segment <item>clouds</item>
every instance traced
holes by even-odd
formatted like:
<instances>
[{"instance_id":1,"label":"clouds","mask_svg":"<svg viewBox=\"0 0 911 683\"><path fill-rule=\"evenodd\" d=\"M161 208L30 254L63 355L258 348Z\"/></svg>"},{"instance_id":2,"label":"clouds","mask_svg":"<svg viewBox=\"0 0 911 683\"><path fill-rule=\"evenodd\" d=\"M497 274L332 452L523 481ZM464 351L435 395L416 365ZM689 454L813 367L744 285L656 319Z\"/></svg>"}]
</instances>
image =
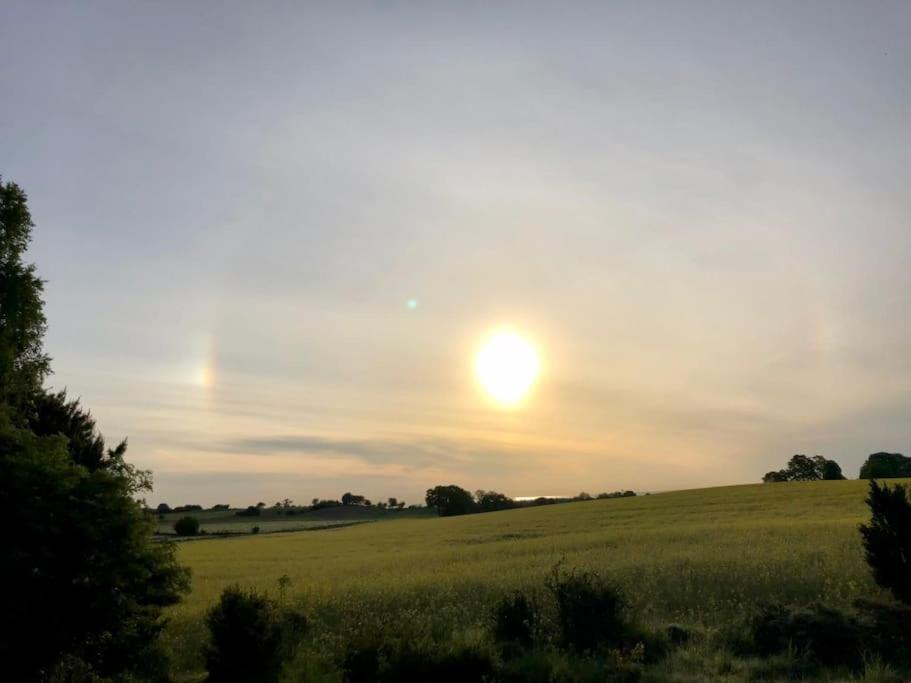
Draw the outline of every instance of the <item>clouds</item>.
<instances>
[{"instance_id":1,"label":"clouds","mask_svg":"<svg viewBox=\"0 0 911 683\"><path fill-rule=\"evenodd\" d=\"M48 349L56 360L56 382L83 396L108 433L128 435L140 464L160 472L161 491L192 491L206 471L217 481L293 482L302 489L345 480L412 497L439 479L507 489L518 496L599 483L606 489L743 481L794 451L853 444L829 455L861 460L854 450L884 432L899 451L911 436L903 419L910 336L904 294L911 285L911 204L902 182L911 161L909 9L900 4L870 8L828 3L579 4L321 6L223 4L175 10L167 5L77 7L6 3L0 13L0 86L7 97L0 128L1 173L27 188L38 227L32 254L47 285ZM542 349L543 377L532 401L516 415L492 412L473 384L471 357L482 334L505 323L522 329ZM196 381L203 366L215 380L202 387Z\"/></svg>"}]
</instances>

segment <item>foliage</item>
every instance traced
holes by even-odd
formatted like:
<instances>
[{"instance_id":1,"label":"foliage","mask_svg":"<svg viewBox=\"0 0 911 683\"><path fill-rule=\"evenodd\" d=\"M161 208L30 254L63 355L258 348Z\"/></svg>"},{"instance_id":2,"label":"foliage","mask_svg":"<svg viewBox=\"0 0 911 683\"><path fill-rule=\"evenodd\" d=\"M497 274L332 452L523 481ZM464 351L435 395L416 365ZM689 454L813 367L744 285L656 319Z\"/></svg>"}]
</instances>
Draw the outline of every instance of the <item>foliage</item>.
<instances>
[{"instance_id":1,"label":"foliage","mask_svg":"<svg viewBox=\"0 0 911 683\"><path fill-rule=\"evenodd\" d=\"M472 495L467 490L455 485L439 485L426 491L425 501L428 507L437 509L439 516L453 516L466 514L472 511L474 507L474 501Z\"/></svg>"},{"instance_id":2,"label":"foliage","mask_svg":"<svg viewBox=\"0 0 911 683\"><path fill-rule=\"evenodd\" d=\"M218 603L207 613L206 622L210 632L210 642L206 652L206 665L210 683L270 683L277 681L283 664L288 658L296 642L302 635L307 621L299 614L281 610L269 597L254 590L245 590L237 586L230 586L224 590Z\"/></svg>"},{"instance_id":3,"label":"foliage","mask_svg":"<svg viewBox=\"0 0 911 683\"><path fill-rule=\"evenodd\" d=\"M629 497L634 497L638 494L631 490L625 490L623 491L615 491L610 493L604 492L597 494L596 498L600 500L603 499L607 499Z\"/></svg>"},{"instance_id":4,"label":"foliage","mask_svg":"<svg viewBox=\"0 0 911 683\"><path fill-rule=\"evenodd\" d=\"M249 516L261 516L261 508L257 506L253 506L251 505L244 509L236 512L235 513L236 516L246 517Z\"/></svg>"},{"instance_id":5,"label":"foliage","mask_svg":"<svg viewBox=\"0 0 911 683\"><path fill-rule=\"evenodd\" d=\"M772 605L762 608L752 617L750 631L752 646L757 653L764 656L783 652L791 648L796 649L797 653L825 665L847 666L859 667L862 662L864 647L864 629L855 617L843 611L819 604L814 604L806 607L795 607L779 605Z\"/></svg>"},{"instance_id":6,"label":"foliage","mask_svg":"<svg viewBox=\"0 0 911 683\"><path fill-rule=\"evenodd\" d=\"M15 673L14 680L32 680L66 654L83 660L103 675L141 667L160 657L150 650L163 625L161 608L174 603L188 586L187 573L177 565L171 544L150 542L153 523L132 495L147 484L124 466L102 468L92 471L71 461L63 435L42 437L13 426L5 415L0 419L0 512L9 525L4 537L4 560L0 565L0 589L4 608L0 613L0 656ZM109 452L107 458L118 459L123 453Z\"/></svg>"},{"instance_id":7,"label":"foliage","mask_svg":"<svg viewBox=\"0 0 911 683\"><path fill-rule=\"evenodd\" d=\"M42 284L31 265L21 263L33 228L23 192L16 185L0 183L0 513L9 527L5 530L0 575L0 657L8 680L25 681L65 676L123 677L128 671L150 679L162 675L163 655L157 651L157 636L164 627L163 608L173 604L189 586L188 573L177 564L172 544L151 542L155 521L135 497L151 489L151 475L125 462L126 441L108 449L90 414L63 392L44 391L40 386L50 370L48 357L41 351L45 323L41 298Z\"/></svg>"},{"instance_id":8,"label":"foliage","mask_svg":"<svg viewBox=\"0 0 911 683\"><path fill-rule=\"evenodd\" d=\"M897 484L890 489L887 485L879 486L875 480L870 482L869 494L866 500L872 515L870 522L860 526L866 558L877 583L892 592L895 598L907 604L911 604L911 503L908 499L906 489L903 485Z\"/></svg>"},{"instance_id":9,"label":"foliage","mask_svg":"<svg viewBox=\"0 0 911 683\"><path fill-rule=\"evenodd\" d=\"M878 452L870 455L860 469L859 478L864 479L871 479L894 478L911 477L911 458L897 453Z\"/></svg>"},{"instance_id":10,"label":"foliage","mask_svg":"<svg viewBox=\"0 0 911 683\"><path fill-rule=\"evenodd\" d=\"M513 500L504 494L494 491L490 491L478 490L475 495L477 509L482 512L486 512L509 509L515 506Z\"/></svg>"},{"instance_id":11,"label":"foliage","mask_svg":"<svg viewBox=\"0 0 911 683\"><path fill-rule=\"evenodd\" d=\"M793 456L789 461L786 469L766 473L763 477L763 482L768 483L794 481L832 480L841 480L845 479L839 466L836 462L817 455L812 458L799 454Z\"/></svg>"},{"instance_id":12,"label":"foliage","mask_svg":"<svg viewBox=\"0 0 911 683\"><path fill-rule=\"evenodd\" d=\"M175 533L180 536L194 536L199 534L200 528L200 523L197 518L190 516L184 516L176 521L173 526Z\"/></svg>"},{"instance_id":13,"label":"foliage","mask_svg":"<svg viewBox=\"0 0 911 683\"><path fill-rule=\"evenodd\" d=\"M364 495L359 495L348 492L341 497L341 501L342 505L364 505L368 503Z\"/></svg>"},{"instance_id":14,"label":"foliage","mask_svg":"<svg viewBox=\"0 0 911 683\"><path fill-rule=\"evenodd\" d=\"M22 260L30 241L33 226L25 192L15 183L4 183L0 176L0 402L15 407L19 413L36 394L40 394L43 381L50 372L50 359L43 351L42 341L46 326L42 299L43 283L36 274L34 265L26 265Z\"/></svg>"},{"instance_id":15,"label":"foliage","mask_svg":"<svg viewBox=\"0 0 911 683\"><path fill-rule=\"evenodd\" d=\"M533 643L539 627L540 617L540 609L535 599L520 591L514 591L500 600L495 607L494 614L493 636L497 642L508 646L516 645L523 648L527 648Z\"/></svg>"},{"instance_id":16,"label":"foliage","mask_svg":"<svg viewBox=\"0 0 911 683\"><path fill-rule=\"evenodd\" d=\"M345 683L424 683L431 681L438 683L481 683L495 680L496 665L490 654L477 647L465 646L445 647L435 643L417 643L393 639L388 639L377 642L356 644L346 652L342 666Z\"/></svg>"},{"instance_id":17,"label":"foliage","mask_svg":"<svg viewBox=\"0 0 911 683\"><path fill-rule=\"evenodd\" d=\"M623 615L626 603L618 587L604 579L595 572L573 569L566 573L558 563L554 568L546 583L556 602L560 640L565 646L580 651L591 651L603 646L620 645L628 634L628 628Z\"/></svg>"}]
</instances>

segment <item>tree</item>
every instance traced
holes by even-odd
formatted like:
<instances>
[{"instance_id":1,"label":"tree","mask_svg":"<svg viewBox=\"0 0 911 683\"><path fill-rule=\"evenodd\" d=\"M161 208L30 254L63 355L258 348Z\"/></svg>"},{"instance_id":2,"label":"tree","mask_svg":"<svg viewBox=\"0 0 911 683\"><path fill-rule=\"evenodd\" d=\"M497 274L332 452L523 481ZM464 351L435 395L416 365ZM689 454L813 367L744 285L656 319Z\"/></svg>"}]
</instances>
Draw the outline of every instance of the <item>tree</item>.
<instances>
[{"instance_id":1,"label":"tree","mask_svg":"<svg viewBox=\"0 0 911 683\"><path fill-rule=\"evenodd\" d=\"M507 509L514 507L514 501L504 494L494 491L490 491L478 490L475 495L477 505L480 510L486 512Z\"/></svg>"},{"instance_id":2,"label":"tree","mask_svg":"<svg viewBox=\"0 0 911 683\"><path fill-rule=\"evenodd\" d=\"M0 176L0 402L22 410L25 402L41 393L42 383L50 372L50 359L43 351L43 337L46 327L42 298L43 282L37 277L34 264L24 264L22 259L31 239L33 225L24 191L14 183L4 184Z\"/></svg>"},{"instance_id":3,"label":"tree","mask_svg":"<svg viewBox=\"0 0 911 683\"><path fill-rule=\"evenodd\" d=\"M870 482L870 490L866 502L872 513L871 522L860 526L866 558L873 572L874 578L879 585L891 591L897 599L911 606L911 504L904 486L897 484L890 489L887 485L879 486L875 480Z\"/></svg>"},{"instance_id":4,"label":"tree","mask_svg":"<svg viewBox=\"0 0 911 683\"><path fill-rule=\"evenodd\" d=\"M200 528L200 523L197 518L190 516L184 516L176 521L173 526L175 533L180 536L194 536L199 534Z\"/></svg>"},{"instance_id":5,"label":"tree","mask_svg":"<svg viewBox=\"0 0 911 683\"><path fill-rule=\"evenodd\" d=\"M767 473L763 476L763 482L768 483L784 482L788 481L788 472L785 470L780 470L776 471L771 471Z\"/></svg>"},{"instance_id":6,"label":"tree","mask_svg":"<svg viewBox=\"0 0 911 683\"><path fill-rule=\"evenodd\" d=\"M824 460L821 470L823 480L844 480L845 478L839 465L833 460Z\"/></svg>"},{"instance_id":7,"label":"tree","mask_svg":"<svg viewBox=\"0 0 911 683\"><path fill-rule=\"evenodd\" d=\"M859 479L871 479L894 478L911 477L911 458L898 453L879 452L870 455L860 469Z\"/></svg>"},{"instance_id":8,"label":"tree","mask_svg":"<svg viewBox=\"0 0 911 683\"><path fill-rule=\"evenodd\" d=\"M800 481L844 479L841 468L836 462L817 455L812 458L802 454L792 456L788 463L786 469L766 473L762 479L766 483L793 481Z\"/></svg>"},{"instance_id":9,"label":"tree","mask_svg":"<svg viewBox=\"0 0 911 683\"><path fill-rule=\"evenodd\" d=\"M398 507L398 502L396 498L394 497L389 497L387 501L387 502L389 508L394 508Z\"/></svg>"},{"instance_id":10,"label":"tree","mask_svg":"<svg viewBox=\"0 0 911 683\"><path fill-rule=\"evenodd\" d=\"M452 516L466 514L472 511L474 504L472 496L467 490L455 485L440 485L427 490L425 498L428 507L436 508L439 516Z\"/></svg>"},{"instance_id":11,"label":"tree","mask_svg":"<svg viewBox=\"0 0 911 683\"><path fill-rule=\"evenodd\" d=\"M171 509L169 505L165 503L160 503L157 507L157 512L160 514L165 514L171 512Z\"/></svg>"},{"instance_id":12,"label":"tree","mask_svg":"<svg viewBox=\"0 0 911 683\"><path fill-rule=\"evenodd\" d=\"M348 492L343 495L341 499L342 505L348 506L349 505L364 505L366 501L365 497L362 495L358 495Z\"/></svg>"},{"instance_id":13,"label":"tree","mask_svg":"<svg viewBox=\"0 0 911 683\"><path fill-rule=\"evenodd\" d=\"M23 192L16 185L0 183L0 512L6 524L0 568L0 655L8 680L31 681L53 677L64 661L75 662L103 677L122 679L130 672L149 678L164 659L154 649L163 624L162 611L189 588L188 572L177 564L173 544L151 542L156 523L137 496L151 489L151 475L125 462L126 441L108 449L90 414L61 392L45 392L40 385L51 370L41 345L45 325L41 297L42 284L32 267L21 262L30 238L32 225Z\"/></svg>"}]
</instances>

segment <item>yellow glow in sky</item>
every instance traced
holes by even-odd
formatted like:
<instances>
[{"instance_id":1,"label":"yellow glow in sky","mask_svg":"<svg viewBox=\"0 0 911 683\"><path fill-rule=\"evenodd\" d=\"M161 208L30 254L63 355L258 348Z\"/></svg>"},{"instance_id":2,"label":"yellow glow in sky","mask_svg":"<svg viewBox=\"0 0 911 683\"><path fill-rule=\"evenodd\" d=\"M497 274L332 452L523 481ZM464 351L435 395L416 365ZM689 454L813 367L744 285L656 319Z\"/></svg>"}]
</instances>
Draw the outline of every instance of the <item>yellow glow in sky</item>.
<instances>
[{"instance_id":1,"label":"yellow glow in sky","mask_svg":"<svg viewBox=\"0 0 911 683\"><path fill-rule=\"evenodd\" d=\"M492 334L486 339L476 357L475 372L478 379L488 394L498 403L507 407L515 406L527 395L536 380L540 370L540 364L536 350L530 342L517 333L510 331L499 331Z\"/></svg>"}]
</instances>

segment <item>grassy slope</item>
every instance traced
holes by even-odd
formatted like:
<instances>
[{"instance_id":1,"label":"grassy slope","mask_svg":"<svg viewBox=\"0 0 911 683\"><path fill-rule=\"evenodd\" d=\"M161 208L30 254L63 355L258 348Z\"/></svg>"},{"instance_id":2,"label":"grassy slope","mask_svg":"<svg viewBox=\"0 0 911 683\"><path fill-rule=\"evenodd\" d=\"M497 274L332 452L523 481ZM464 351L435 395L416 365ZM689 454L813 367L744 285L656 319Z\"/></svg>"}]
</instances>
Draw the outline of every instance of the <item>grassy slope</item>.
<instances>
[{"instance_id":1,"label":"grassy slope","mask_svg":"<svg viewBox=\"0 0 911 683\"><path fill-rule=\"evenodd\" d=\"M200 617L225 585L236 582L275 591L278 577L286 573L292 578L291 596L302 599L311 613L326 620L366 612L387 614L392 619L469 628L481 623L495 596L518 586L539 586L550 568L563 557L569 566L593 567L619 580L645 620L712 626L722 624L759 601L770 600L849 602L862 595L877 593L863 559L857 526L868 515L863 501L867 482L848 481L739 486L674 492L636 498L583 502L445 519L405 519L310 533L249 537L183 545L180 558L194 569L193 593L175 612L174 635L184 642L198 644Z\"/></svg>"},{"instance_id":2,"label":"grassy slope","mask_svg":"<svg viewBox=\"0 0 911 683\"><path fill-rule=\"evenodd\" d=\"M238 516L235 509L224 511L173 512L165 514L158 522L157 531L164 534L173 534L173 524L179 519L185 516L192 516L200 521L202 529L211 533L225 532L248 533L255 526L259 526L262 533L298 529L302 530L355 522L419 517L428 516L428 511L407 509L390 511L374 507L350 506L340 506L304 512L292 515L281 514L270 508L264 509L260 515L254 517Z\"/></svg>"}]
</instances>

